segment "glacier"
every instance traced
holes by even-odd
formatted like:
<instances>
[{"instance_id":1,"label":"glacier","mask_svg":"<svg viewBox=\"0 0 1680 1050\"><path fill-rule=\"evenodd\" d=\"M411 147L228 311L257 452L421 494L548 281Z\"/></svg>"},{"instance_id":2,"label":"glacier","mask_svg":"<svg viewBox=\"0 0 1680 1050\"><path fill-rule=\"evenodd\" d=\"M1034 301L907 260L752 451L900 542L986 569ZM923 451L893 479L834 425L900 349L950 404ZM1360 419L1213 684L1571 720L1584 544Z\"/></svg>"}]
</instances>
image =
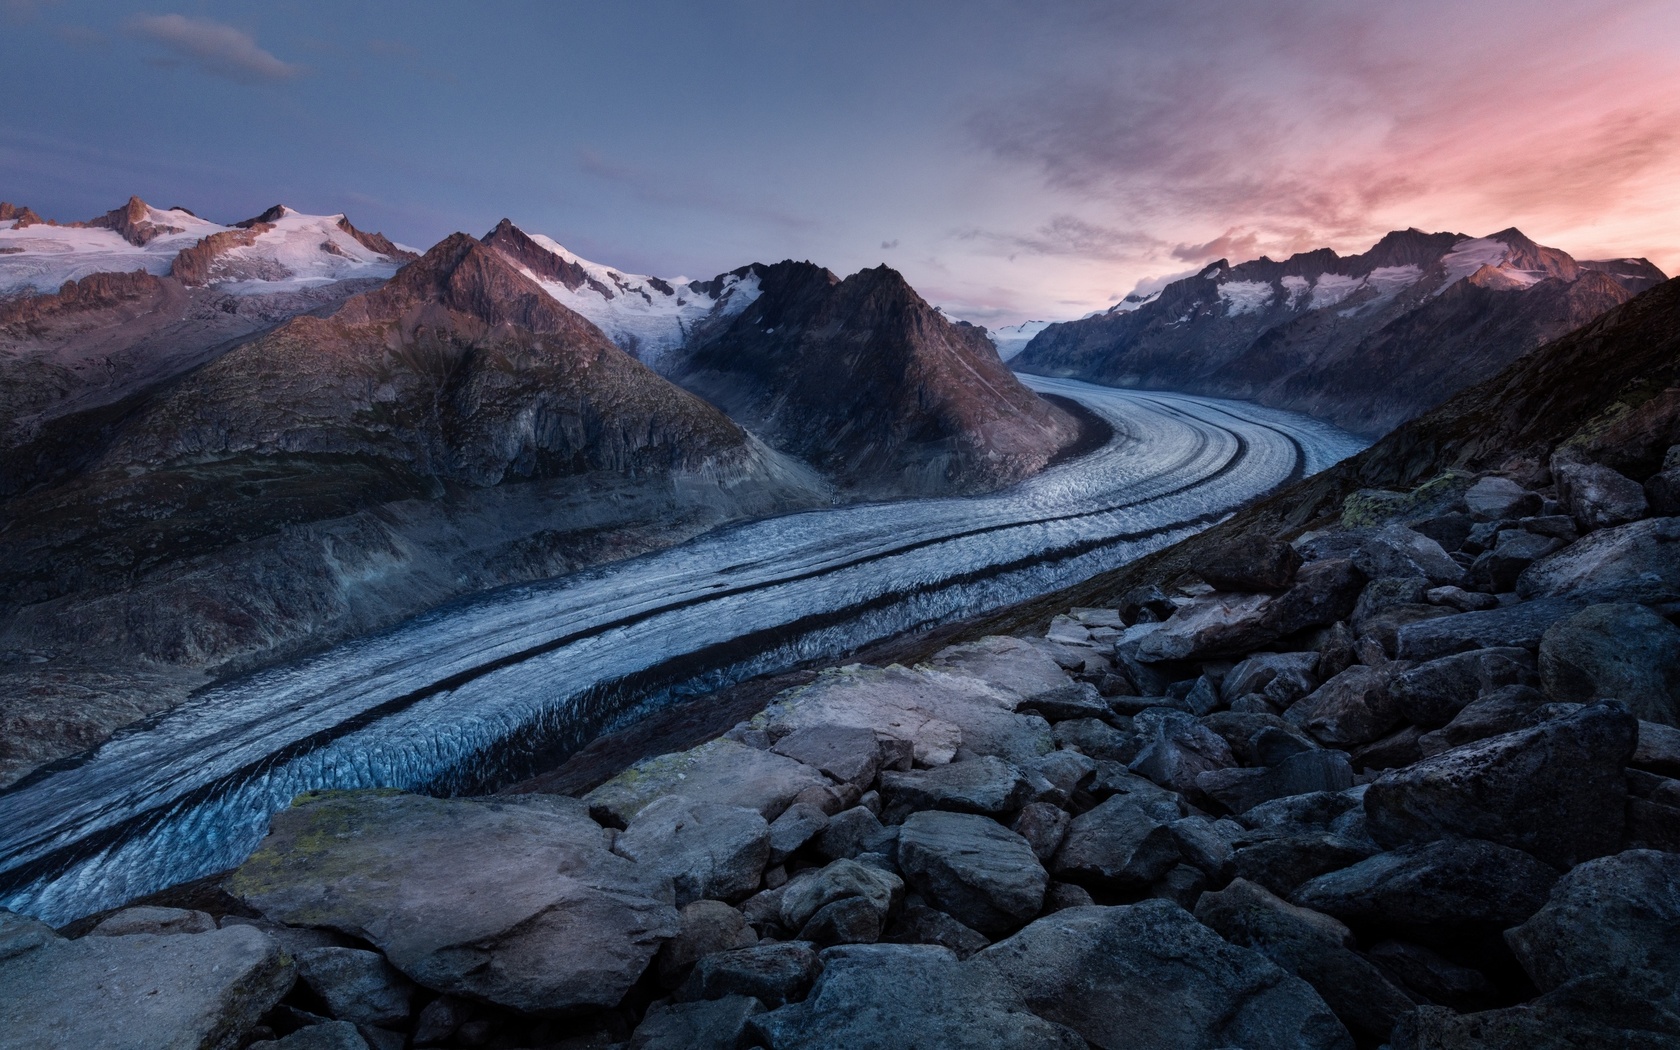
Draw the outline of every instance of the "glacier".
<instances>
[{"instance_id":1,"label":"glacier","mask_svg":"<svg viewBox=\"0 0 1680 1050\"><path fill-rule=\"evenodd\" d=\"M831 660L879 639L996 609L1076 582L1189 536L1266 491L1354 454L1365 442L1324 423L1252 404L1022 376L1034 389L1075 399L1112 424L1110 443L1005 491L982 496L843 506L729 526L670 549L539 583L510 587L455 602L380 633L208 688L179 708L118 735L93 752L40 772L0 794L0 905L59 925L158 889L234 867L262 840L270 816L304 791L382 787L446 794L487 792L531 774L592 739L673 700L809 661Z\"/></svg>"}]
</instances>

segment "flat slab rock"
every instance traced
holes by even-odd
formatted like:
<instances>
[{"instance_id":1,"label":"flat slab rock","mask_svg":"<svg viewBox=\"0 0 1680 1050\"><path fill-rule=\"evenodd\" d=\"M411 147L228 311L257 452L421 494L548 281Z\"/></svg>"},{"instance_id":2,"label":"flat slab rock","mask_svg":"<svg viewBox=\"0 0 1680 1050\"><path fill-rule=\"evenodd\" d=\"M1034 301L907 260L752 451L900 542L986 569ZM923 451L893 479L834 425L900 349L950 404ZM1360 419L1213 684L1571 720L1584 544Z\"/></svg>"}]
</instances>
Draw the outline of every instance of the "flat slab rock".
<instances>
[{"instance_id":1,"label":"flat slab rock","mask_svg":"<svg viewBox=\"0 0 1680 1050\"><path fill-rule=\"evenodd\" d=\"M77 1050L232 1050L291 987L296 976L292 964L272 939L248 925L192 934L103 936L69 940L58 937L48 926L9 912L0 912L0 1045L23 1048L73 1047Z\"/></svg>"},{"instance_id":2,"label":"flat slab rock","mask_svg":"<svg viewBox=\"0 0 1680 1050\"><path fill-rule=\"evenodd\" d=\"M935 654L923 665L933 670L978 680L990 689L1020 701L1070 686L1074 682L1044 649L1030 641L1006 635L986 636L972 643L948 647Z\"/></svg>"},{"instance_id":3,"label":"flat slab rock","mask_svg":"<svg viewBox=\"0 0 1680 1050\"><path fill-rule=\"evenodd\" d=\"M334 929L371 942L405 975L427 988L538 1014L616 1005L645 969L662 941L680 930L670 881L606 850L603 831L576 800L536 795L511 800L441 799L387 792L339 792L305 796L275 817L268 838L228 882L230 891L274 921Z\"/></svg>"},{"instance_id":4,"label":"flat slab rock","mask_svg":"<svg viewBox=\"0 0 1680 1050\"><path fill-rule=\"evenodd\" d=\"M804 789L828 785L822 773L791 758L746 746L730 739L719 738L685 751L644 759L583 796L592 813L605 822L626 826L644 807L665 796L682 795L696 802L755 809L767 820L774 820Z\"/></svg>"},{"instance_id":5,"label":"flat slab rock","mask_svg":"<svg viewBox=\"0 0 1680 1050\"><path fill-rule=\"evenodd\" d=\"M918 766L937 766L953 761L959 748L976 755L991 755L1024 765L1054 749L1049 726L1042 718L1014 713L1019 696L971 677L926 668L910 669L895 665L887 668L851 667L824 672L811 684L783 695L752 720L755 728L764 728L775 741L799 729L826 725L864 728L910 743Z\"/></svg>"},{"instance_id":6,"label":"flat slab rock","mask_svg":"<svg viewBox=\"0 0 1680 1050\"><path fill-rule=\"evenodd\" d=\"M1039 1016L1068 1026L1094 1046L1108 1050L1199 1050L1214 1047L1242 1047L1246 1050L1352 1049L1351 1036L1312 987L1256 952L1230 944L1175 904L1153 899L1131 906L1070 908L1039 919L1014 936L976 954L967 965L990 968Z\"/></svg>"}]
</instances>

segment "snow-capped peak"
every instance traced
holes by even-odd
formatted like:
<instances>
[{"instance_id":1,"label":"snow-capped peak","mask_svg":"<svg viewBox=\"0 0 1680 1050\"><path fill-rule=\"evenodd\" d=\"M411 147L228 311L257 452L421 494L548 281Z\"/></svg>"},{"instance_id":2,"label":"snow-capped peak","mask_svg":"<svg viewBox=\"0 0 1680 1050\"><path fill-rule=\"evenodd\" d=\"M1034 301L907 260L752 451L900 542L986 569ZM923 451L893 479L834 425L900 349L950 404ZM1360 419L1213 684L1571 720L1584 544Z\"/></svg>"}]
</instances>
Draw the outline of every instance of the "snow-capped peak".
<instances>
[{"instance_id":1,"label":"snow-capped peak","mask_svg":"<svg viewBox=\"0 0 1680 1050\"><path fill-rule=\"evenodd\" d=\"M595 323L621 348L656 368L665 356L681 347L697 325L710 319L731 317L743 311L760 293L758 268L748 266L704 282L684 277L663 278L629 273L585 259L546 235L528 233L506 220L482 240L504 252L556 300Z\"/></svg>"},{"instance_id":2,"label":"snow-capped peak","mask_svg":"<svg viewBox=\"0 0 1680 1050\"><path fill-rule=\"evenodd\" d=\"M996 348L1001 359L1007 361L1019 354L1036 335L1054 322L1048 321L1030 320L1017 325L1001 327L995 330L989 330L988 335Z\"/></svg>"}]
</instances>

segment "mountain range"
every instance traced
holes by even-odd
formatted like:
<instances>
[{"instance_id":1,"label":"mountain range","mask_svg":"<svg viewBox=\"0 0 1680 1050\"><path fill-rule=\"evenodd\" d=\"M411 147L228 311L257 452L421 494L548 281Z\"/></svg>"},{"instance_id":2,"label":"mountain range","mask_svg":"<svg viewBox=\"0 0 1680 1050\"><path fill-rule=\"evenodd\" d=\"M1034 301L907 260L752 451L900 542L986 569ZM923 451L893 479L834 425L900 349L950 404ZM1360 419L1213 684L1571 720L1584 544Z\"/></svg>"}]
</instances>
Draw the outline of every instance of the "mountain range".
<instances>
[{"instance_id":1,"label":"mountain range","mask_svg":"<svg viewBox=\"0 0 1680 1050\"><path fill-rule=\"evenodd\" d=\"M1499 370L1540 345L1566 333L1666 279L1647 259L1577 261L1561 250L1540 246L1513 228L1482 238L1409 229L1388 234L1366 253L1344 257L1324 248L1278 262L1265 257L1233 266L1222 259L1148 297L1129 297L1104 313L1045 327L1010 364L1022 372L1073 377L1115 386L1166 389L1242 399L1307 413L1368 436L1378 436Z\"/></svg>"}]
</instances>

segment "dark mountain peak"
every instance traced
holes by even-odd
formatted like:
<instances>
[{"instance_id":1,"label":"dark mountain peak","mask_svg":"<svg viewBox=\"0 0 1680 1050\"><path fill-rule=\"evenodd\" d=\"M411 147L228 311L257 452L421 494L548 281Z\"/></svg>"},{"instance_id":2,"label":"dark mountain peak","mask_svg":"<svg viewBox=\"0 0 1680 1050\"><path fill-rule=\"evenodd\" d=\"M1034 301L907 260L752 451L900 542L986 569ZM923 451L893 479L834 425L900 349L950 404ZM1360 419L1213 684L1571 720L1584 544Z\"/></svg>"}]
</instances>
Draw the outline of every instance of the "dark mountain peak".
<instances>
[{"instance_id":1,"label":"dark mountain peak","mask_svg":"<svg viewBox=\"0 0 1680 1050\"><path fill-rule=\"evenodd\" d=\"M237 228L250 228L260 225L271 225L287 214L291 209L282 204L275 204L256 216L232 224Z\"/></svg>"},{"instance_id":2,"label":"dark mountain peak","mask_svg":"<svg viewBox=\"0 0 1680 1050\"><path fill-rule=\"evenodd\" d=\"M691 281L685 286L691 291L715 299L720 296L731 282L732 277L736 281L743 280L750 275L756 275L762 280L769 268L764 264L756 262L719 275L708 281Z\"/></svg>"},{"instance_id":3,"label":"dark mountain peak","mask_svg":"<svg viewBox=\"0 0 1680 1050\"><path fill-rule=\"evenodd\" d=\"M1505 263L1510 267L1571 282L1580 276L1580 266L1567 252L1537 244L1514 226L1490 235L1490 239L1504 243L1510 250Z\"/></svg>"},{"instance_id":4,"label":"dark mountain peak","mask_svg":"<svg viewBox=\"0 0 1680 1050\"><path fill-rule=\"evenodd\" d=\"M1632 292L1637 294L1668 280L1667 274L1647 259L1641 257L1606 260L1579 260L1578 264L1583 270L1600 272L1609 276Z\"/></svg>"},{"instance_id":5,"label":"dark mountain peak","mask_svg":"<svg viewBox=\"0 0 1680 1050\"><path fill-rule=\"evenodd\" d=\"M560 283L569 290L575 291L586 285L608 300L615 298L615 292L603 283L593 278L579 263L565 258L539 243L509 219L505 217L481 239L482 243L502 253L540 278Z\"/></svg>"},{"instance_id":6,"label":"dark mountain peak","mask_svg":"<svg viewBox=\"0 0 1680 1050\"><path fill-rule=\"evenodd\" d=\"M1349 257L1349 273L1367 273L1371 270L1385 267L1416 266L1422 269L1427 268L1452 250L1455 245L1465 239L1465 235L1451 232L1430 233L1414 228L1388 232L1368 251L1358 256Z\"/></svg>"},{"instance_id":7,"label":"dark mountain peak","mask_svg":"<svg viewBox=\"0 0 1680 1050\"><path fill-rule=\"evenodd\" d=\"M126 204L81 225L91 228L104 228L113 230L133 245L143 246L160 235L185 232L185 228L151 221L151 208L137 196L131 196Z\"/></svg>"},{"instance_id":8,"label":"dark mountain peak","mask_svg":"<svg viewBox=\"0 0 1680 1050\"><path fill-rule=\"evenodd\" d=\"M1207 265L1195 275L1197 279L1208 280L1217 278L1230 268L1228 260L1222 258Z\"/></svg>"},{"instance_id":9,"label":"dark mountain peak","mask_svg":"<svg viewBox=\"0 0 1680 1050\"><path fill-rule=\"evenodd\" d=\"M399 248L381 233L362 231L350 223L347 217L341 215L337 223L338 228L349 235L364 247L395 261L412 261L420 258L416 253Z\"/></svg>"},{"instance_id":10,"label":"dark mountain peak","mask_svg":"<svg viewBox=\"0 0 1680 1050\"><path fill-rule=\"evenodd\" d=\"M12 204L8 202L0 201L0 222L15 221L24 225L31 225L40 223L44 221L34 210L26 206Z\"/></svg>"},{"instance_id":11,"label":"dark mountain peak","mask_svg":"<svg viewBox=\"0 0 1680 1050\"><path fill-rule=\"evenodd\" d=\"M466 233L457 232L445 238L415 261L401 268L385 287L350 301L338 316L349 322L402 320L418 307L436 305L491 326L512 325L542 334L596 331L589 322L554 300L502 253Z\"/></svg>"}]
</instances>

